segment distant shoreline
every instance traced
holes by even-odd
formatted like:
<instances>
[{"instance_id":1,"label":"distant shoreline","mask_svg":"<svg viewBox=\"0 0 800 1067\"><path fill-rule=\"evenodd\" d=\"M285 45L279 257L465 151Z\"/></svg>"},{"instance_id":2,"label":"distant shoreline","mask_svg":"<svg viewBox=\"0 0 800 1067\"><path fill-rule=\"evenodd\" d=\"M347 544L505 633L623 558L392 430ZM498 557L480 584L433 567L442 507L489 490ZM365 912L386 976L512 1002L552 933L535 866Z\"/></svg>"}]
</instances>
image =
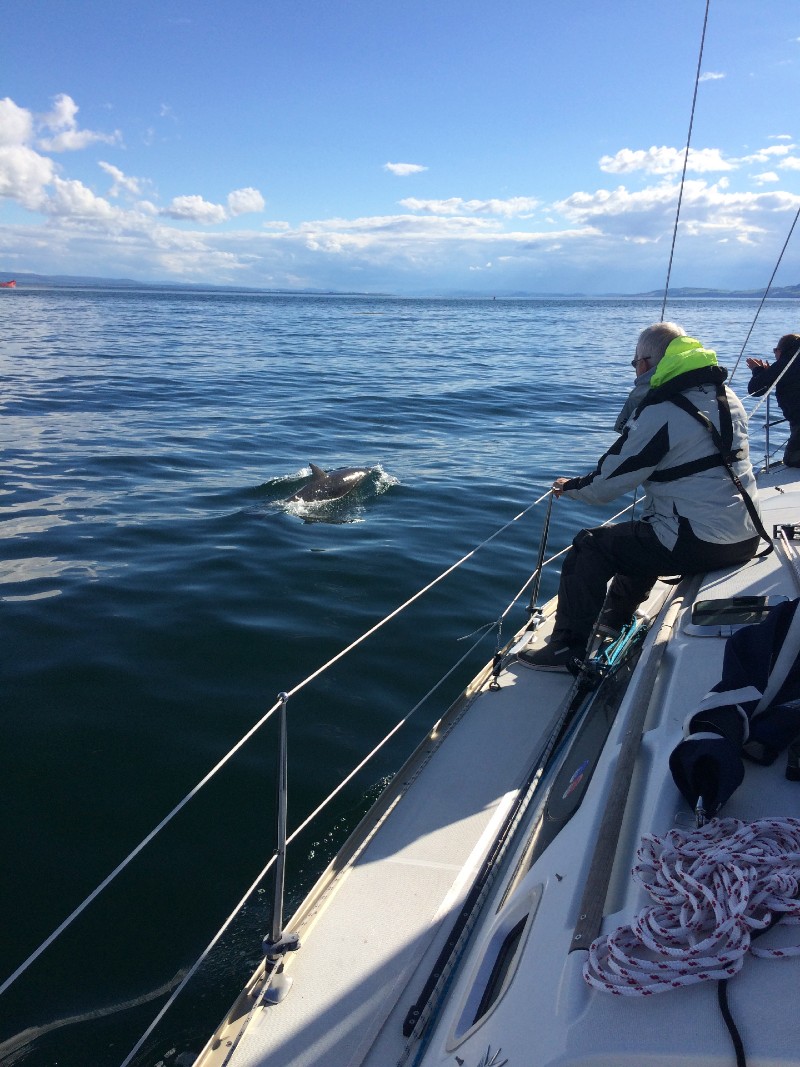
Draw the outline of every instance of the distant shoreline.
<instances>
[{"instance_id":1,"label":"distant shoreline","mask_svg":"<svg viewBox=\"0 0 800 1067\"><path fill-rule=\"evenodd\" d=\"M616 299L639 300L662 300L663 290L634 293L604 293L600 294L529 291L499 291L492 293L461 290L421 291L398 293L306 288L297 289L173 282L148 282L125 279L62 275L44 275L22 272L17 273L0 271L0 281L15 279L17 283L16 289L5 290L10 292L35 288L95 288L160 290L188 292L244 293L283 296L310 296L418 299L507 300L607 300ZM765 289L747 290L729 290L694 287L682 287L668 291L670 300L691 299L730 299L759 300L764 298ZM766 299L800 299L800 284L773 288Z\"/></svg>"}]
</instances>

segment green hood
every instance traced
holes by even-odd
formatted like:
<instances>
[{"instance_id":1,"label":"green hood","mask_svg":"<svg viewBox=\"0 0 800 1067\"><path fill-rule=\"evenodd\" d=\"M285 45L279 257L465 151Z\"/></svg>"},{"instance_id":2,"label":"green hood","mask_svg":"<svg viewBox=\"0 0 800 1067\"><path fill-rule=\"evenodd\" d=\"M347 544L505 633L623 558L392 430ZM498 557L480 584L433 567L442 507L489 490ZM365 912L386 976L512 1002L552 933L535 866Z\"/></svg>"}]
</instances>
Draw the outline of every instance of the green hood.
<instances>
[{"instance_id":1,"label":"green hood","mask_svg":"<svg viewBox=\"0 0 800 1067\"><path fill-rule=\"evenodd\" d=\"M687 336L681 336L670 342L650 381L650 389L656 389L680 375L696 370L717 366L716 352L705 349L699 341Z\"/></svg>"}]
</instances>

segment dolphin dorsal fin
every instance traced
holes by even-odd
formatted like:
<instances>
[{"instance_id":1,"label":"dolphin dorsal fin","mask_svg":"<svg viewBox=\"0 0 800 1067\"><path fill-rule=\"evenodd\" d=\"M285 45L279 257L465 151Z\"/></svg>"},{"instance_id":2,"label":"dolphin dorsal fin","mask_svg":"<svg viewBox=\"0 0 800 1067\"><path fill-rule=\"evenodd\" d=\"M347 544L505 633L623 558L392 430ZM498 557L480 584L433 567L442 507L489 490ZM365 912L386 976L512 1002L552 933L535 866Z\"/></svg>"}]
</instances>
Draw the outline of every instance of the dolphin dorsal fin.
<instances>
[{"instance_id":1,"label":"dolphin dorsal fin","mask_svg":"<svg viewBox=\"0 0 800 1067\"><path fill-rule=\"evenodd\" d=\"M310 463L311 472L314 477L321 478L327 478L327 473L322 469L313 463Z\"/></svg>"}]
</instances>

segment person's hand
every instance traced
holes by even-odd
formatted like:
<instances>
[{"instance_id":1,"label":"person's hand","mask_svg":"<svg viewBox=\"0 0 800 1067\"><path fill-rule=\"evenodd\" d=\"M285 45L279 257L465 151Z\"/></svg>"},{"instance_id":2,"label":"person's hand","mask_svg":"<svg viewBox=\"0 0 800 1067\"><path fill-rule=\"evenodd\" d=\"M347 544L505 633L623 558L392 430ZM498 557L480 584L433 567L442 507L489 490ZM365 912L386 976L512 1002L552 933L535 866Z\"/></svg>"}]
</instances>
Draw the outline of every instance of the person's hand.
<instances>
[{"instance_id":1,"label":"person's hand","mask_svg":"<svg viewBox=\"0 0 800 1067\"><path fill-rule=\"evenodd\" d=\"M555 480L552 487L554 496L557 500L561 496L564 486L569 479L565 477L560 477Z\"/></svg>"},{"instance_id":2,"label":"person's hand","mask_svg":"<svg viewBox=\"0 0 800 1067\"><path fill-rule=\"evenodd\" d=\"M758 369L766 369L769 365L765 360L758 358L747 358L746 363L751 370Z\"/></svg>"}]
</instances>

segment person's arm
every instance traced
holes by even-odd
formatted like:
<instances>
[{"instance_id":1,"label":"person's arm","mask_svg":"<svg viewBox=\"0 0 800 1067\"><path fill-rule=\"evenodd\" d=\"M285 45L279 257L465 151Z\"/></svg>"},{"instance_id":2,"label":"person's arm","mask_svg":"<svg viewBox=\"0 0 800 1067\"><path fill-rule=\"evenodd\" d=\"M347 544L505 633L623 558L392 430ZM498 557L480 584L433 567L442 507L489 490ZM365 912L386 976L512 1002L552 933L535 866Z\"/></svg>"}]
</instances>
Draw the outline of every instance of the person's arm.
<instances>
[{"instance_id":1,"label":"person's arm","mask_svg":"<svg viewBox=\"0 0 800 1067\"><path fill-rule=\"evenodd\" d=\"M553 491L557 498L563 495L594 504L605 504L633 490L649 477L670 449L668 424L662 404L643 411L628 429L600 459L594 471L589 474L573 478L557 478L553 485Z\"/></svg>"},{"instance_id":2,"label":"person's arm","mask_svg":"<svg viewBox=\"0 0 800 1067\"><path fill-rule=\"evenodd\" d=\"M778 365L778 361L772 364L757 358L748 358L746 362L752 373L748 388L748 394L754 396L762 396L774 382L780 373L782 368Z\"/></svg>"}]
</instances>

